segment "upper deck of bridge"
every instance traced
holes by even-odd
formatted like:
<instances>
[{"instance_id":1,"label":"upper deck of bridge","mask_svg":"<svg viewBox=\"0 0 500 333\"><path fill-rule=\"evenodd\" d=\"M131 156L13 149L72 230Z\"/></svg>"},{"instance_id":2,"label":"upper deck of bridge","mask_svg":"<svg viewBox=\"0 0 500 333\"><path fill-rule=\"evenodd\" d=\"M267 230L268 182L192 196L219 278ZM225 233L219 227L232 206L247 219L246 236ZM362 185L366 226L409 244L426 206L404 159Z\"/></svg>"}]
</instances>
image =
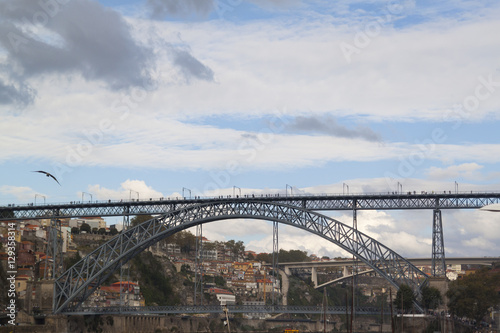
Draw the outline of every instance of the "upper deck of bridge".
<instances>
[{"instance_id":1,"label":"upper deck of bridge","mask_svg":"<svg viewBox=\"0 0 500 333\"><path fill-rule=\"evenodd\" d=\"M16 204L11 204L0 206L0 220L14 220L62 217L78 217L140 215L150 215L161 214L199 204L207 204L224 201L229 202L251 202L255 201L294 206L312 210L357 210L432 209L476 209L488 205L500 203L500 192L432 192L397 192L346 194L302 194L298 195L262 194L254 194L230 196L202 197L198 196L186 197L151 198L140 200L113 200L75 201L63 203L30 203L22 205Z\"/></svg>"}]
</instances>

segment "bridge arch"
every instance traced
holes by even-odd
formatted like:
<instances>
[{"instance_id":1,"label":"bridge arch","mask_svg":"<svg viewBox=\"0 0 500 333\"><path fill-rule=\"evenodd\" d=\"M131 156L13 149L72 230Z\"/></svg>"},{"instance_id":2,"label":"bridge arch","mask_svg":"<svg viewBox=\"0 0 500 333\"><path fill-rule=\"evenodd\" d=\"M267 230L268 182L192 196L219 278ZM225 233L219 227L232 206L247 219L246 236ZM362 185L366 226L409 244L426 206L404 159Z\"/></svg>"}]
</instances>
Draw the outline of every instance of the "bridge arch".
<instances>
[{"instance_id":1,"label":"bridge arch","mask_svg":"<svg viewBox=\"0 0 500 333\"><path fill-rule=\"evenodd\" d=\"M206 203L199 203L166 213L127 230L119 234L93 251L58 277L54 283L54 314L80 306L84 300L115 271L139 253L159 241L175 233L193 226L220 220L241 218L248 219L259 219L279 222L303 229L326 239L354 255L385 278L396 287L403 283L408 285L419 294L421 288L426 282L427 276L407 260L374 239L338 221L324 215L295 206L262 201L237 201L222 200Z\"/></svg>"}]
</instances>

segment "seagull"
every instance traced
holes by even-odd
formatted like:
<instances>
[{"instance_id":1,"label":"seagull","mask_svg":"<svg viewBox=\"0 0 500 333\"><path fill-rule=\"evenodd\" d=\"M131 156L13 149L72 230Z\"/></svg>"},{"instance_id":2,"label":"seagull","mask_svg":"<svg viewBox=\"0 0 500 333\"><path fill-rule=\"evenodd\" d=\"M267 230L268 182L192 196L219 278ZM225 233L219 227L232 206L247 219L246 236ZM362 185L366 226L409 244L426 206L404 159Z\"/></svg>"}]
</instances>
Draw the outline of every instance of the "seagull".
<instances>
[{"instance_id":1,"label":"seagull","mask_svg":"<svg viewBox=\"0 0 500 333\"><path fill-rule=\"evenodd\" d=\"M56 178L56 177L49 173L44 171L38 170L40 171L33 171L31 172L36 172L44 174L48 177L49 177L53 178L61 187L61 185L57 179Z\"/></svg>"}]
</instances>

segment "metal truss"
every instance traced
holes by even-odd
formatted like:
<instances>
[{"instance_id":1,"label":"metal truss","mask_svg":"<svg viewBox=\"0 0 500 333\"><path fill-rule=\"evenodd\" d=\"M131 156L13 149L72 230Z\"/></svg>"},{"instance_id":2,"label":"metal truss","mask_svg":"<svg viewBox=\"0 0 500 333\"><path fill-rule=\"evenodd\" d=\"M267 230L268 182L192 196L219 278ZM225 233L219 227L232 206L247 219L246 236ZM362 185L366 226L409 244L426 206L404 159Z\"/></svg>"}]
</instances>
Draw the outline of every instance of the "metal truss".
<instances>
[{"instance_id":1,"label":"metal truss","mask_svg":"<svg viewBox=\"0 0 500 333\"><path fill-rule=\"evenodd\" d=\"M273 248L272 261L273 276L274 280L272 283L272 303L273 305L277 304L276 295L274 286L277 280L279 275L278 271L279 267L279 231L278 222L274 221L273 224ZM267 285L266 287L267 282L265 280L264 283L264 288L267 289Z\"/></svg>"},{"instance_id":2,"label":"metal truss","mask_svg":"<svg viewBox=\"0 0 500 333\"><path fill-rule=\"evenodd\" d=\"M60 220L55 219L51 219L48 235L48 239L46 249L46 254L44 275L44 279L53 279L58 276L62 272L63 268L63 259L62 252L63 242L61 228L61 224ZM52 261L52 264L49 262Z\"/></svg>"},{"instance_id":3,"label":"metal truss","mask_svg":"<svg viewBox=\"0 0 500 333\"><path fill-rule=\"evenodd\" d=\"M203 306L158 306L136 307L90 307L82 308L72 311L64 311L62 314L71 315L117 314L131 315L152 314L186 314L209 313L223 313L223 307L219 305L205 305ZM319 306L294 306L272 305L268 306L246 305L227 305L228 313L286 313L309 314L346 314L351 312L351 307L346 308L342 306L327 307ZM361 307L354 309L358 315L376 315L380 314L380 309L371 307Z\"/></svg>"},{"instance_id":4,"label":"metal truss","mask_svg":"<svg viewBox=\"0 0 500 333\"><path fill-rule=\"evenodd\" d=\"M469 209L480 208L489 204L500 203L500 193L441 194L377 194L355 195L314 195L286 197L280 196L268 196L256 197L246 196L235 198L230 197L222 199L205 198L170 200L165 199L159 200L127 201L106 201L82 203L77 202L61 204L35 205L12 205L0 207L0 220L13 220L72 217L149 215L156 215L168 213L194 205L218 202L222 200L233 203L252 202L257 201L294 206L316 211L323 210L352 210L354 206L359 210L423 209Z\"/></svg>"},{"instance_id":5,"label":"metal truss","mask_svg":"<svg viewBox=\"0 0 500 333\"><path fill-rule=\"evenodd\" d=\"M54 283L54 314L77 307L117 269L143 250L162 239L182 230L201 224L219 220L239 218L267 220L286 224L303 229L326 239L354 255L381 275L396 287L403 283L409 286L420 296L420 289L427 281L426 275L407 260L374 239L340 222L321 214L297 207L262 201L245 201L235 202L224 200L194 205L170 212L124 231L96 249L56 279Z\"/></svg>"},{"instance_id":6,"label":"metal truss","mask_svg":"<svg viewBox=\"0 0 500 333\"><path fill-rule=\"evenodd\" d=\"M442 217L441 212L438 208L433 211L433 229L432 252L432 275L435 277L445 277L446 273L445 252L444 243L442 223Z\"/></svg>"},{"instance_id":7,"label":"metal truss","mask_svg":"<svg viewBox=\"0 0 500 333\"><path fill-rule=\"evenodd\" d=\"M203 305L203 237L202 226L200 223L196 228L196 243L195 266L195 276L194 299L194 304L197 305L199 300L199 305ZM199 298L197 297L199 293Z\"/></svg>"}]
</instances>

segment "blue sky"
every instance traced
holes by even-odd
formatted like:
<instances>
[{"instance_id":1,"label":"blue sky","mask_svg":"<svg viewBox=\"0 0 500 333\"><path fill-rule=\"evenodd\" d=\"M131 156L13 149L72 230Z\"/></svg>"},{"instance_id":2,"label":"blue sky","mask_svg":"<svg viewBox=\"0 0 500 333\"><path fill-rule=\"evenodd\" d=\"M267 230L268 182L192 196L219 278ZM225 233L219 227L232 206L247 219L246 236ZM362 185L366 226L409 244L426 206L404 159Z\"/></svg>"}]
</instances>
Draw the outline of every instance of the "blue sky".
<instances>
[{"instance_id":1,"label":"blue sky","mask_svg":"<svg viewBox=\"0 0 500 333\"><path fill-rule=\"evenodd\" d=\"M126 199L139 193L140 198L179 196L186 187L195 195L232 194L235 185L245 193L283 193L289 184L295 193L342 193L344 182L352 193L392 191L401 183L405 191L454 191L456 181L460 191L499 191L500 146L498 133L500 99L499 24L500 4L496 1L432 1L210 0L159 0L125 1L55 0L44 2L1 0L0 11L0 204L40 202L68 202L91 197L95 200ZM430 251L432 212L363 212L358 218L361 229L406 256L429 256ZM466 211L445 213L445 248L450 255L500 255L500 218L489 212ZM216 240L244 239L249 249L271 251L272 233L268 223L241 221L205 226L206 237ZM297 248L322 255L343 255L341 251L296 230L283 227L280 238L283 248ZM32 170L46 170L59 178L60 185ZM331 212L333 216L349 224L353 216Z\"/></svg>"}]
</instances>

